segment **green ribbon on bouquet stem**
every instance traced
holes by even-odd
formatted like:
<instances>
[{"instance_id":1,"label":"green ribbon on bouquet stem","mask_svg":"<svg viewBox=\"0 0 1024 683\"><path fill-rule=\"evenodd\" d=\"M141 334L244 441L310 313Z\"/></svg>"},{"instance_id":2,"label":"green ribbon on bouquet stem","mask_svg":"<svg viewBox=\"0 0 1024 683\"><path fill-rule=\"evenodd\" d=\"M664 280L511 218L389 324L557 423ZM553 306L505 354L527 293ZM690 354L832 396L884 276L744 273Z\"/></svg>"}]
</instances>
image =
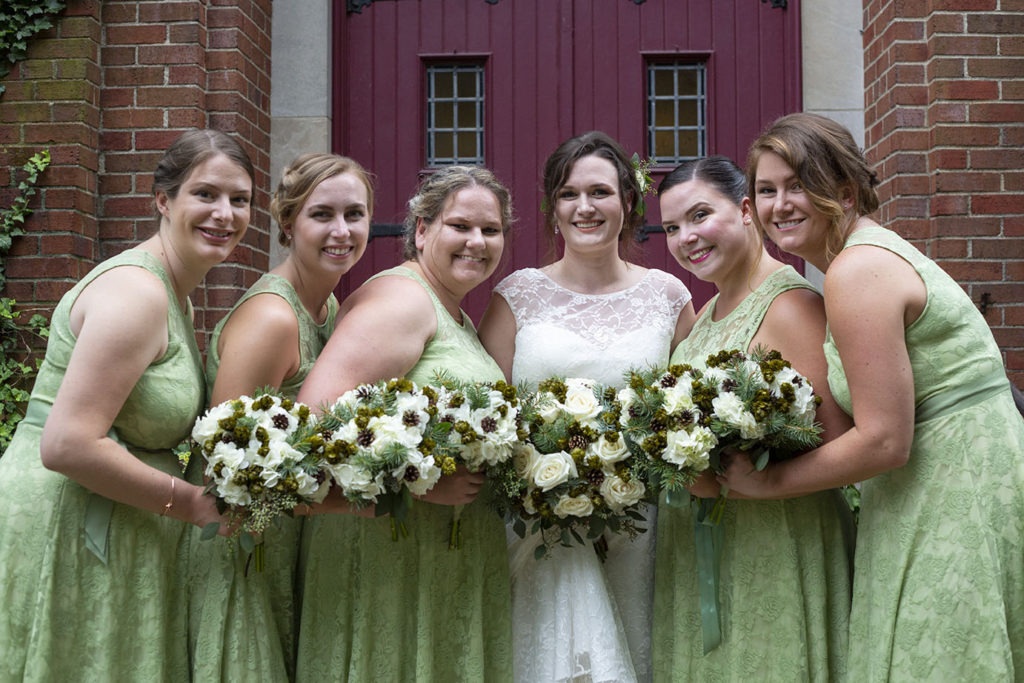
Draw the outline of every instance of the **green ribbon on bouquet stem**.
<instances>
[{"instance_id":1,"label":"green ribbon on bouquet stem","mask_svg":"<svg viewBox=\"0 0 1024 683\"><path fill-rule=\"evenodd\" d=\"M460 548L462 542L461 515L464 505L460 504L453 506L452 518L450 526L449 541L448 550L456 550Z\"/></svg>"},{"instance_id":2,"label":"green ribbon on bouquet stem","mask_svg":"<svg viewBox=\"0 0 1024 683\"><path fill-rule=\"evenodd\" d=\"M728 492L724 493L715 499L691 497L691 510L693 515L701 615L703 646L703 654L707 654L721 643L722 636L721 632L719 594L720 569L723 540L723 527L719 524L724 506L720 504ZM716 510L718 515L715 520Z\"/></svg>"}]
</instances>

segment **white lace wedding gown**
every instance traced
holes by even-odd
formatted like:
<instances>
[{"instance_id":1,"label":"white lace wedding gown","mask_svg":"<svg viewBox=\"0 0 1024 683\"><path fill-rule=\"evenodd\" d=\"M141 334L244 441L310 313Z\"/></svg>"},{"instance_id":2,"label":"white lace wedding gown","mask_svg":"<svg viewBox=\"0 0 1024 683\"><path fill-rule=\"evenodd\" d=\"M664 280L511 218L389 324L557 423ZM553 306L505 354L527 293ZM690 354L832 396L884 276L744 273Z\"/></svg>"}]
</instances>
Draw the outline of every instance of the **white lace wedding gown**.
<instances>
[{"instance_id":1,"label":"white lace wedding gown","mask_svg":"<svg viewBox=\"0 0 1024 683\"><path fill-rule=\"evenodd\" d=\"M608 557L603 565L591 546L556 547L544 561L533 559L540 538L528 536L523 540L509 530L515 677L517 683L573 682L586 683L647 681L651 679L650 640L653 592L653 569L656 508L652 506L645 512L647 532L634 539L608 533ZM553 376L590 378L607 385L622 387L625 370L667 363L678 317L691 295L680 280L659 270L649 270L639 283L616 293L597 295L580 294L561 287L538 269L523 269L507 277L494 289L508 302L516 321L516 348L513 365L513 381L535 387L540 380Z\"/></svg>"}]
</instances>

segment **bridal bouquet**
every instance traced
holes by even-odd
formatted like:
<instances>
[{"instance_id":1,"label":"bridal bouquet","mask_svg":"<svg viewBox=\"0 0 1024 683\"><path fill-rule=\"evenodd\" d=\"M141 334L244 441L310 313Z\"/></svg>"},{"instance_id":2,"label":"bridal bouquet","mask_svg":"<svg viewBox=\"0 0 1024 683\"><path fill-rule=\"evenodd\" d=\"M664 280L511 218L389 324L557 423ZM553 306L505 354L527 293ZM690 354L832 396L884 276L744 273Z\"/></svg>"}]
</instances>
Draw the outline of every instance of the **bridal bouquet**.
<instances>
[{"instance_id":1,"label":"bridal bouquet","mask_svg":"<svg viewBox=\"0 0 1024 683\"><path fill-rule=\"evenodd\" d=\"M677 495L707 468L720 469L722 452L739 450L751 453L757 469L763 469L770 458L780 459L818 445L821 431L815 422L816 407L820 402L808 380L794 370L777 351L759 348L749 355L738 350L722 351L707 358L707 369L701 372L687 365L672 365L663 373L631 373L628 387L618 394L623 406L622 424L629 442L645 456L643 466L652 487L666 490L668 497ZM727 489L720 499L711 520L720 519Z\"/></svg>"},{"instance_id":2,"label":"bridal bouquet","mask_svg":"<svg viewBox=\"0 0 1024 683\"><path fill-rule=\"evenodd\" d=\"M515 448L521 438L526 439L526 432L521 429L518 392L515 387L503 381L488 383L461 382L445 374L439 374L435 383L422 389L429 394L436 409L430 418L429 429L436 458L444 474L452 474L459 463L474 472L485 471L490 479L499 481L507 476ZM449 549L457 549L461 544L460 506L455 506L449 539Z\"/></svg>"},{"instance_id":3,"label":"bridal bouquet","mask_svg":"<svg viewBox=\"0 0 1024 683\"><path fill-rule=\"evenodd\" d=\"M528 522L532 521L532 533L540 532L544 541L534 552L538 559L546 555L550 544L557 542L570 547L573 541L584 543L581 531L591 540L599 540L605 530L633 535L645 530L636 523L644 520L637 507L646 495L645 483L634 473L635 461L619 431L621 407L614 390L605 388L590 380L577 378L553 378L540 382L537 394L523 401L523 420L529 431L528 440L517 445L513 461L514 479L506 478L499 489L503 509L517 534L524 538ZM600 542L594 544L600 553Z\"/></svg>"},{"instance_id":4,"label":"bridal bouquet","mask_svg":"<svg viewBox=\"0 0 1024 683\"><path fill-rule=\"evenodd\" d=\"M378 514L392 514L393 531L397 531L395 520L400 522L411 503L411 494L422 495L435 485L442 473L433 455L434 441L426 436L431 414L437 408L431 404L430 396L408 379L401 378L361 385L339 397L320 419L319 431L326 471L334 484L340 486L345 497L356 506L376 504Z\"/></svg>"},{"instance_id":5,"label":"bridal bouquet","mask_svg":"<svg viewBox=\"0 0 1024 683\"><path fill-rule=\"evenodd\" d=\"M316 444L316 428L308 407L272 393L258 393L255 397L242 396L212 407L196 421L192 431L192 439L205 461L206 491L216 496L218 511L227 513L243 548L253 555L257 572L263 569L263 545L260 536L276 518L283 514L290 514L297 505L323 501L328 488ZM202 538L211 538L216 535L218 525L214 523L204 529Z\"/></svg>"}]
</instances>

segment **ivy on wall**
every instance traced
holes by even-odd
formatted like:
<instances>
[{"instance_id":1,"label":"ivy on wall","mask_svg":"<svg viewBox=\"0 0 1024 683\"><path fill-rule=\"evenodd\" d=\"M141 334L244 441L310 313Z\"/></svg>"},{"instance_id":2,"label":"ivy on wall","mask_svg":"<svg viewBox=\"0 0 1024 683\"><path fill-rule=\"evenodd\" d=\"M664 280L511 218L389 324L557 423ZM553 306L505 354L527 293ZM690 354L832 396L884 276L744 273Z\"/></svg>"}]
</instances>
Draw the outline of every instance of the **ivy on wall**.
<instances>
[{"instance_id":1,"label":"ivy on wall","mask_svg":"<svg viewBox=\"0 0 1024 683\"><path fill-rule=\"evenodd\" d=\"M66 4L63 0L4 0L0 5L0 79L6 77L15 63L25 58L29 39L36 34L53 26L53 17L63 10ZM5 86L0 82L0 95L4 92Z\"/></svg>"},{"instance_id":2,"label":"ivy on wall","mask_svg":"<svg viewBox=\"0 0 1024 683\"><path fill-rule=\"evenodd\" d=\"M24 406L29 397L29 391L38 368L38 361L34 364L26 362L34 347L33 340L47 338L49 333L48 322L43 315L35 312L25 324L18 321L27 312L15 310L17 302L9 297L0 297L0 456L6 450L17 425L23 417ZM0 290L6 282L4 267L6 256L12 244L12 238L24 234L24 221L32 211L28 206L30 198L35 194L38 177L50 163L49 150L43 150L30 158L21 168L24 177L17 186L17 192L11 206L0 210Z\"/></svg>"}]
</instances>

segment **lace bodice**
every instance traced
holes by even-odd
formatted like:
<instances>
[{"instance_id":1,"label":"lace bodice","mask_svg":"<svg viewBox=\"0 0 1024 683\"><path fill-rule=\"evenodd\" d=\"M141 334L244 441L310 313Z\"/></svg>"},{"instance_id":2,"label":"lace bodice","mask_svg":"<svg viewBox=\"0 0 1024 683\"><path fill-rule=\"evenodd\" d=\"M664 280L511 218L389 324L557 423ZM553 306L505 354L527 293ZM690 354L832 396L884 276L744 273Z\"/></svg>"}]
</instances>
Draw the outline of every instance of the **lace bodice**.
<instances>
[{"instance_id":1,"label":"lace bodice","mask_svg":"<svg viewBox=\"0 0 1024 683\"><path fill-rule=\"evenodd\" d=\"M624 372L630 368L667 363L676 324L680 313L692 296L681 281L662 271L651 268L637 284L617 292L593 295L577 293L560 286L539 269L528 268L516 272L501 281L495 289L509 304L516 322L516 348L513 363L513 381L517 384L524 381L534 387L539 380L555 375L592 378L607 385L622 386Z\"/></svg>"}]
</instances>

